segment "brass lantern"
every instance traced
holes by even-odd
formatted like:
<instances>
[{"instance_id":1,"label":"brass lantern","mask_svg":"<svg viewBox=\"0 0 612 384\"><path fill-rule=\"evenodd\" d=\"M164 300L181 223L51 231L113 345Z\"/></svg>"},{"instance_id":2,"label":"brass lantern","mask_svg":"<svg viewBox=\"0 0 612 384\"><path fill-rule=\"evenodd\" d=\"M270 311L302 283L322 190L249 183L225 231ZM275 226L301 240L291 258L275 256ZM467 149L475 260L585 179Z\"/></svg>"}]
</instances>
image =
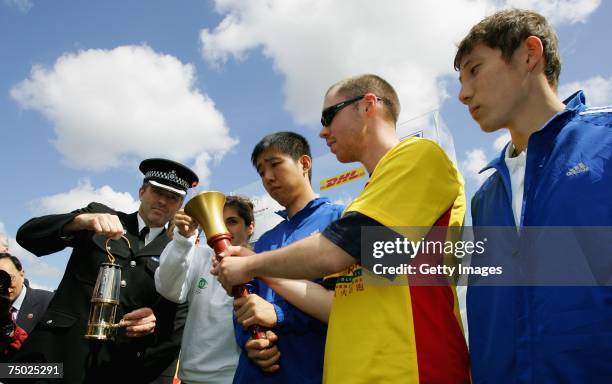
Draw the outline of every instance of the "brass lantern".
<instances>
[{"instance_id":1,"label":"brass lantern","mask_svg":"<svg viewBox=\"0 0 612 384\"><path fill-rule=\"evenodd\" d=\"M90 311L85 338L104 341L109 340L114 340L115 330L119 327L119 323L115 323L116 313L120 298L121 278L121 266L114 263L115 259L110 252L108 244L110 238L106 242L107 255L109 262L101 264L93 291L90 303ZM123 235L123 239L130 245L129 240Z\"/></svg>"}]
</instances>

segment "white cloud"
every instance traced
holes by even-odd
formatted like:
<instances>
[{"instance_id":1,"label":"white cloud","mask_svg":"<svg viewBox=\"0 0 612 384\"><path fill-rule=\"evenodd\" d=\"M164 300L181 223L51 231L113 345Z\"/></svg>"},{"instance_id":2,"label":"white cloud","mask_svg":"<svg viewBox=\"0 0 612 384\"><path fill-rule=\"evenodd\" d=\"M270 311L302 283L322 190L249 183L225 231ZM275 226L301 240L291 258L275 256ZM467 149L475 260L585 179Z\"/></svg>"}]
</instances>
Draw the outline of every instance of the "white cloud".
<instances>
[{"instance_id":1,"label":"white cloud","mask_svg":"<svg viewBox=\"0 0 612 384\"><path fill-rule=\"evenodd\" d=\"M31 9L33 5L32 1L28 0L4 0L4 3L9 6L14 8L21 12L26 13Z\"/></svg>"},{"instance_id":2,"label":"white cloud","mask_svg":"<svg viewBox=\"0 0 612 384\"><path fill-rule=\"evenodd\" d=\"M464 176L468 177L474 181L478 182L478 186L484 182L490 175L492 171L487 171L479 174L478 172L488 164L487 159L485 152L482 148L476 148L466 152L466 159L461 162L461 170Z\"/></svg>"},{"instance_id":3,"label":"white cloud","mask_svg":"<svg viewBox=\"0 0 612 384\"><path fill-rule=\"evenodd\" d=\"M18 257L26 273L26 277L31 280L30 276L35 275L41 277L60 279L63 273L64 272L46 262L20 246L15 239L11 239L10 244L10 253Z\"/></svg>"},{"instance_id":4,"label":"white cloud","mask_svg":"<svg viewBox=\"0 0 612 384\"><path fill-rule=\"evenodd\" d=\"M400 0L374 4L365 0L342 1L296 0L216 0L216 11L225 17L214 29L203 29L200 34L203 58L213 66L220 66L232 58L239 61L246 59L250 51L259 50L271 61L275 69L284 76L285 107L299 124L313 124L318 121L323 95L329 85L343 78L362 73L376 73L388 80L398 91L402 106L402 121L436 108L448 96L443 80L444 75L456 76L452 64L457 44L475 23L496 10L508 5L534 7L550 15L556 23L564 23L582 21L597 8L600 2L596 0L534 1L469 0L412 2Z\"/></svg>"},{"instance_id":5,"label":"white cloud","mask_svg":"<svg viewBox=\"0 0 612 384\"><path fill-rule=\"evenodd\" d=\"M207 188L209 184L210 178L210 170L208 166L211 156L207 153L204 152L195 157L195 163L193 167L193 171L197 174L200 180L198 185L199 189L203 190Z\"/></svg>"},{"instance_id":6,"label":"white cloud","mask_svg":"<svg viewBox=\"0 0 612 384\"><path fill-rule=\"evenodd\" d=\"M504 8L510 7L526 9L530 9L540 13L546 17L551 23L557 25L566 23L571 24L579 22L586 22L586 19L601 5L601 0L507 0Z\"/></svg>"},{"instance_id":7,"label":"white cloud","mask_svg":"<svg viewBox=\"0 0 612 384\"><path fill-rule=\"evenodd\" d=\"M483 0L409 2L403 1L385 1L384 6L363 0L345 1L319 1L253 0L248 2L236 0L216 0L216 10L226 16L214 30L205 29L201 31L202 52L206 61L214 65L222 64L231 58L243 60L251 50L258 49L273 62L274 67L285 77L284 92L286 96L285 106L297 122L305 124L318 122L323 95L329 85L345 77L363 73L376 73L391 82L399 93L403 108L403 115L407 118L436 108L446 93L440 88L438 77L454 73L452 62L456 43L467 33L468 27L482 18L490 8L489 3ZM435 40L423 37L429 34L435 29Z\"/></svg>"},{"instance_id":8,"label":"white cloud","mask_svg":"<svg viewBox=\"0 0 612 384\"><path fill-rule=\"evenodd\" d=\"M4 223L0 222L0 232L6 234L9 244L9 252L18 258L22 264L23 269L26 271L26 276L31 283L32 281L31 275L36 279L37 277L47 281L59 281L62 275L62 271L42 260L20 246L14 237L10 237L5 231Z\"/></svg>"},{"instance_id":9,"label":"white cloud","mask_svg":"<svg viewBox=\"0 0 612 384\"><path fill-rule=\"evenodd\" d=\"M114 209L121 211L130 213L136 211L139 205L139 201L134 199L130 193L126 192L116 192L107 184L95 190L89 179L85 179L79 180L77 186L69 191L38 199L30 203L30 209L32 214L36 216L69 212L76 209L81 208L94 201L104 204Z\"/></svg>"},{"instance_id":10,"label":"white cloud","mask_svg":"<svg viewBox=\"0 0 612 384\"><path fill-rule=\"evenodd\" d=\"M501 135L497 137L494 141L492 146L497 152L497 154L502 150L511 139L509 132L506 132Z\"/></svg>"},{"instance_id":11,"label":"white cloud","mask_svg":"<svg viewBox=\"0 0 612 384\"><path fill-rule=\"evenodd\" d=\"M4 249L4 247L8 247L9 245L9 241L8 236L6 232L5 226L3 222L0 222L0 249Z\"/></svg>"},{"instance_id":12,"label":"white cloud","mask_svg":"<svg viewBox=\"0 0 612 384\"><path fill-rule=\"evenodd\" d=\"M49 291L53 291L56 289L54 288L46 285L42 285L34 282L30 282L30 287L34 288L35 289L40 289Z\"/></svg>"},{"instance_id":13,"label":"white cloud","mask_svg":"<svg viewBox=\"0 0 612 384\"><path fill-rule=\"evenodd\" d=\"M568 83L560 86L558 92L560 98L565 99L578 90L582 90L585 92L587 104L590 106L603 106L612 105L612 76L606 79L601 76L597 76L586 80Z\"/></svg>"},{"instance_id":14,"label":"white cloud","mask_svg":"<svg viewBox=\"0 0 612 384\"><path fill-rule=\"evenodd\" d=\"M124 165L148 157L166 157L184 162L198 158L198 168L208 176L207 162L211 157L219 158L238 142L230 135L224 119L210 98L195 88L195 74L193 65L182 63L175 57L158 53L146 46L122 46L111 50L93 49L65 54L58 58L52 68L33 66L29 78L12 87L10 94L22 108L39 111L53 123L56 136L53 144L63 156L66 164L74 168L101 170Z\"/></svg>"}]
</instances>

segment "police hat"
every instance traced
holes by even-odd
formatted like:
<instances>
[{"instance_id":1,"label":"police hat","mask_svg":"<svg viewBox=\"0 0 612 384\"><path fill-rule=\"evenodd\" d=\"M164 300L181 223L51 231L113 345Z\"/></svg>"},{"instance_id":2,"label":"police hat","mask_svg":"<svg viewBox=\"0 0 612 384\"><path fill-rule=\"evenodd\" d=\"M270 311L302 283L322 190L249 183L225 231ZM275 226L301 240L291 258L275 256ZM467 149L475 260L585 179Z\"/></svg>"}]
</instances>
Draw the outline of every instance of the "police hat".
<instances>
[{"instance_id":1,"label":"police hat","mask_svg":"<svg viewBox=\"0 0 612 384\"><path fill-rule=\"evenodd\" d=\"M182 196L186 195L188 189L197 185L199 180L197 175L187 167L179 163L166 159L154 158L142 161L139 167L140 171L145 175L144 182L148 182L155 187L161 188Z\"/></svg>"}]
</instances>

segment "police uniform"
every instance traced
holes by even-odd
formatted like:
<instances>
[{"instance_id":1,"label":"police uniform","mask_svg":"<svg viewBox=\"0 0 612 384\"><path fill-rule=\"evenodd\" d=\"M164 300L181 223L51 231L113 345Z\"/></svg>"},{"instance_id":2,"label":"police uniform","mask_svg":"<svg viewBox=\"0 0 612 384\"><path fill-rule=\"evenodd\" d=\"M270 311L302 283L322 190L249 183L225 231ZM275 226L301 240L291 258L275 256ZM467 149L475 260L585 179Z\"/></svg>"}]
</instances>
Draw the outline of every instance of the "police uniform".
<instances>
[{"instance_id":1,"label":"police uniform","mask_svg":"<svg viewBox=\"0 0 612 384\"><path fill-rule=\"evenodd\" d=\"M157 377L178 355L187 306L174 304L160 296L155 290L154 275L159 256L169 240L163 231L145 246L139 244L138 213L128 214L114 210L102 204L93 202L86 207L66 214L50 215L31 219L20 228L17 234L17 240L20 245L39 256L55 253L67 247L73 248L65 273L47 311L24 344L14 360L24 362L63 363L63 383L148 383ZM116 321L135 309L149 306L156 316L155 332L143 337L126 337L124 328L119 328L114 341L85 340L92 293L100 265L108 261L107 238L90 231L80 231L65 235L61 230L81 213L107 213L117 215L126 232L125 236L130 244L122 239L108 241L109 250L122 270L121 275L120 303L117 308ZM158 188L162 188L183 196L188 188L196 185L199 179L193 172L181 164L162 159L150 159L142 162L139 168L145 176L144 181Z\"/></svg>"}]
</instances>

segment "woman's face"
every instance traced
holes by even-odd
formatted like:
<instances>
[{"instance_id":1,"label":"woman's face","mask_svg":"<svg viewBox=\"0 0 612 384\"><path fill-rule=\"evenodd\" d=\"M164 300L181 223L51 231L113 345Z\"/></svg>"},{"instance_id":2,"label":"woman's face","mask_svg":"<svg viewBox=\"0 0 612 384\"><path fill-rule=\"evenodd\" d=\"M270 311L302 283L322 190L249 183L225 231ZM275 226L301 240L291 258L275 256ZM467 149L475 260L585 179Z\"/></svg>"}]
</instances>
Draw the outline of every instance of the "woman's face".
<instances>
[{"instance_id":1,"label":"woman's face","mask_svg":"<svg viewBox=\"0 0 612 384\"><path fill-rule=\"evenodd\" d=\"M223 211L225 224L227 228L232 235L232 245L238 245L243 246L248 245L248 240L252 234L254 230L254 224L252 223L247 226L243 218L239 216L236 208L231 206L226 206Z\"/></svg>"}]
</instances>

